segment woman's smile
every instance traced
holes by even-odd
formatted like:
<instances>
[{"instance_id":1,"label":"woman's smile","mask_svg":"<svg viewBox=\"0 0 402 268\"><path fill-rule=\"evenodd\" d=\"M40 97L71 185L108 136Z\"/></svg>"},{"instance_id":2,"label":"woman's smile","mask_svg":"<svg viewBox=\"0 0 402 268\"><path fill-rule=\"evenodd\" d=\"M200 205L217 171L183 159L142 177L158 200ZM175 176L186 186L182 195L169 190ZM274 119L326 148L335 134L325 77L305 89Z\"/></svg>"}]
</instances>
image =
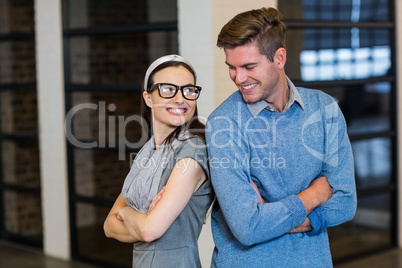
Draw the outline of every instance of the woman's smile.
<instances>
[{"instance_id":1,"label":"woman's smile","mask_svg":"<svg viewBox=\"0 0 402 268\"><path fill-rule=\"evenodd\" d=\"M185 115L186 111L187 113L188 108L180 107L170 107L165 109L172 115L175 116L181 116Z\"/></svg>"}]
</instances>

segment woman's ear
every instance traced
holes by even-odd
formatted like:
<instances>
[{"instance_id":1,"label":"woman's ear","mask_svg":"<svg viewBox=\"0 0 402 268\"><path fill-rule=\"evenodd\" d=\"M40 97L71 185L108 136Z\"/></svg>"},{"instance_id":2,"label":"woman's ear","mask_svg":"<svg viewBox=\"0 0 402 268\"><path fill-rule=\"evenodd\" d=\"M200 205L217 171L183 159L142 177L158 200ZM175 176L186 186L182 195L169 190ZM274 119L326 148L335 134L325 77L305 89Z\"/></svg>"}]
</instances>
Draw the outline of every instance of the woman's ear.
<instances>
[{"instance_id":1,"label":"woman's ear","mask_svg":"<svg viewBox=\"0 0 402 268\"><path fill-rule=\"evenodd\" d=\"M149 108L152 108L152 101L150 93L149 93L145 91L143 93L143 97L146 104Z\"/></svg>"}]
</instances>

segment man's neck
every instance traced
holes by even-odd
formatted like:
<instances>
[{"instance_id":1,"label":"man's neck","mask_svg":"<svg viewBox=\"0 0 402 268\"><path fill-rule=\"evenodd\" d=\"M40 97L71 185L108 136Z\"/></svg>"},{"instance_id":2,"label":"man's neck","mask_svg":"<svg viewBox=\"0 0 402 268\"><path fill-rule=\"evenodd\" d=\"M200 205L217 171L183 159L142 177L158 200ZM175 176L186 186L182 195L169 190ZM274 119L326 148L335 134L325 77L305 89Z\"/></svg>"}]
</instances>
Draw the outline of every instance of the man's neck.
<instances>
[{"instance_id":1,"label":"man's neck","mask_svg":"<svg viewBox=\"0 0 402 268\"><path fill-rule=\"evenodd\" d=\"M273 98L266 100L265 101L273 108L280 113L282 113L285 107L289 100L290 96L290 90L287 84L286 77L285 77L281 79L281 89L276 96L273 96Z\"/></svg>"}]
</instances>

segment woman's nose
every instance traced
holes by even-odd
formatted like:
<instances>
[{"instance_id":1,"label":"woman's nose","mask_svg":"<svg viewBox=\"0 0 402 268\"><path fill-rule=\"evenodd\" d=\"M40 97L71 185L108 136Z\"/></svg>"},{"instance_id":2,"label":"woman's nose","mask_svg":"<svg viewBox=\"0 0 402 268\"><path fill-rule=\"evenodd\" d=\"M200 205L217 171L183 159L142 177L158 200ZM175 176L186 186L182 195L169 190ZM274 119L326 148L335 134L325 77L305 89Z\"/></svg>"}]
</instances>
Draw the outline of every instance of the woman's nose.
<instances>
[{"instance_id":1,"label":"woman's nose","mask_svg":"<svg viewBox=\"0 0 402 268\"><path fill-rule=\"evenodd\" d=\"M184 99L183 94L181 90L179 90L179 93L178 91L174 98L174 102L177 103L183 103L184 101Z\"/></svg>"}]
</instances>

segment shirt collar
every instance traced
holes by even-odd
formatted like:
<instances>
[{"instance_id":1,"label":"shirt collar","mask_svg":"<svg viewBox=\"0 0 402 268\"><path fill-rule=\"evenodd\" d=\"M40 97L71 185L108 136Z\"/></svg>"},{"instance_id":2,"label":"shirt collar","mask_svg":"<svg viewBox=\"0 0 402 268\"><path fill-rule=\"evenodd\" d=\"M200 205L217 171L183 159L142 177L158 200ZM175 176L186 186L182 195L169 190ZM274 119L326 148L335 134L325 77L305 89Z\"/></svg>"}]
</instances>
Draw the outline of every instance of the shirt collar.
<instances>
[{"instance_id":1,"label":"shirt collar","mask_svg":"<svg viewBox=\"0 0 402 268\"><path fill-rule=\"evenodd\" d=\"M288 77L286 75L287 84L289 88L289 99L284 108L283 112L285 112L290 109L290 108L294 102L297 102L301 107L304 111L304 105L302 101L301 97L298 91L294 85ZM248 103L247 105L249 110L253 116L254 117L256 117L261 111L265 109L271 112L277 112L274 108L269 105L265 100L263 100L253 103Z\"/></svg>"}]
</instances>

